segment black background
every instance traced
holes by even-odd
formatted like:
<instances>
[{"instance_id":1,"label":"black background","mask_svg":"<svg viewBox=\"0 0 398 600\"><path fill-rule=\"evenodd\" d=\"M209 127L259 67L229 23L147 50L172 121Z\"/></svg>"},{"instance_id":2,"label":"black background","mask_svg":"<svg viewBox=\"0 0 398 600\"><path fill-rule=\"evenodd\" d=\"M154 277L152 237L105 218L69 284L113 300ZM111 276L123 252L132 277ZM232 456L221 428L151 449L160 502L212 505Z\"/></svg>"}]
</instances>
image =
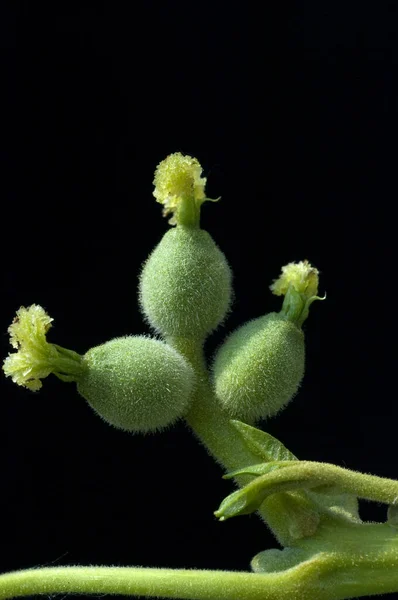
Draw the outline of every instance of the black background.
<instances>
[{"instance_id":1,"label":"black background","mask_svg":"<svg viewBox=\"0 0 398 600\"><path fill-rule=\"evenodd\" d=\"M1 21L3 49L2 180L2 357L9 351L7 328L20 305L41 304L55 320L50 340L80 353L115 336L147 332L137 306L137 279L142 263L168 227L151 192L154 167L171 152L179 151L198 157L208 178L207 194L222 201L204 206L202 223L224 251L234 271L235 304L228 321L207 341L208 358L227 333L246 320L279 308L279 302L267 288L284 263L307 258L321 270L321 292L327 291L327 302L314 304L306 326L307 370L299 395L283 413L263 426L301 458L324 461L388 477L397 478L396 324L397 80L397 4L393 2L363 3L313 2L249 4L233 3L195 4L99 2L27 2L5 9ZM36 395L1 378L1 571L47 564L98 564L245 569L256 552L277 545L255 515L218 523L212 513L232 486L183 424L155 436L133 436L110 428L97 418L73 386L49 377ZM385 520L385 505L361 504L364 520Z\"/></svg>"}]
</instances>

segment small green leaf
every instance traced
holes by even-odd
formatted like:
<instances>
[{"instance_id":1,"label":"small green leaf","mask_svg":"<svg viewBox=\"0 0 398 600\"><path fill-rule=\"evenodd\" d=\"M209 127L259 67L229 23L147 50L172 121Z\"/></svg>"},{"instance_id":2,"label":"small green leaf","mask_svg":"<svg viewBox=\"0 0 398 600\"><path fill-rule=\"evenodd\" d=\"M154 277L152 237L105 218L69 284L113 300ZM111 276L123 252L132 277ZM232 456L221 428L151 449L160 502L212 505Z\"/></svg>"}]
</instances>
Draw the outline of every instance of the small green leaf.
<instances>
[{"instance_id":1,"label":"small green leaf","mask_svg":"<svg viewBox=\"0 0 398 600\"><path fill-rule=\"evenodd\" d=\"M387 515L387 523L391 526L395 528L398 528L398 497L396 500L397 504L390 505L388 508Z\"/></svg>"},{"instance_id":2,"label":"small green leaf","mask_svg":"<svg viewBox=\"0 0 398 600\"><path fill-rule=\"evenodd\" d=\"M261 552L254 556L251 562L251 568L253 572L258 573L280 572L298 565L304 561L309 559L312 555L307 551L296 548L291 548L287 547L282 550L272 549Z\"/></svg>"},{"instance_id":3,"label":"small green leaf","mask_svg":"<svg viewBox=\"0 0 398 600\"><path fill-rule=\"evenodd\" d=\"M231 424L239 433L250 451L265 461L265 465L253 465L226 475L225 479L241 475L252 475L256 477L260 477L281 468L281 462L289 461L291 466L297 464L297 457L290 452L281 442L269 434L237 420L231 420ZM358 499L354 494L343 493L339 487L328 483L320 483L319 485L310 489L303 489L295 494L297 503L299 496L306 497L312 504L314 514L321 512L331 513L355 523L361 522L358 511ZM297 514L297 523L302 524L303 518ZM300 511L298 506L296 511Z\"/></svg>"},{"instance_id":4,"label":"small green leaf","mask_svg":"<svg viewBox=\"0 0 398 600\"><path fill-rule=\"evenodd\" d=\"M281 442L269 434L258 429L236 420L232 420L231 423L243 438L248 448L254 453L268 463L276 461L298 461L297 457L290 452ZM318 507L324 507L327 509L340 514L342 510L347 517L356 522L360 520L358 512L358 502L356 496L349 494L341 494L340 490L334 486L326 485L322 485L310 491L304 492L316 503ZM256 471L260 467L255 466L252 471L252 468L245 470L244 474L261 475L262 473Z\"/></svg>"},{"instance_id":5,"label":"small green leaf","mask_svg":"<svg viewBox=\"0 0 398 600\"><path fill-rule=\"evenodd\" d=\"M255 508L247 510L250 503L246 493L245 488L244 488L231 494L224 499L221 504L218 510L214 512L215 516L221 520L219 521L224 521L229 518L243 514L249 514L257 509Z\"/></svg>"},{"instance_id":6,"label":"small green leaf","mask_svg":"<svg viewBox=\"0 0 398 600\"><path fill-rule=\"evenodd\" d=\"M263 460L267 462L272 461L288 461L297 460L297 458L278 440L271 435L256 428L237 420L231 420L230 422L235 428L244 440L249 450L258 456Z\"/></svg>"},{"instance_id":7,"label":"small green leaf","mask_svg":"<svg viewBox=\"0 0 398 600\"><path fill-rule=\"evenodd\" d=\"M281 492L308 488L313 486L314 480L304 472L302 476L297 476L297 467L301 467L300 461L293 461L290 468L273 470L255 478L253 481L241 489L231 494L224 499L215 515L223 520L237 515L248 514L257 510L268 495L269 496ZM292 477L284 475L285 471L292 471Z\"/></svg>"},{"instance_id":8,"label":"small green leaf","mask_svg":"<svg viewBox=\"0 0 398 600\"><path fill-rule=\"evenodd\" d=\"M289 466L289 463L286 464L276 461L261 463L254 465L250 465L224 475L222 479L229 479L234 478L241 475L249 475L258 476L263 475L277 469L285 466Z\"/></svg>"}]
</instances>

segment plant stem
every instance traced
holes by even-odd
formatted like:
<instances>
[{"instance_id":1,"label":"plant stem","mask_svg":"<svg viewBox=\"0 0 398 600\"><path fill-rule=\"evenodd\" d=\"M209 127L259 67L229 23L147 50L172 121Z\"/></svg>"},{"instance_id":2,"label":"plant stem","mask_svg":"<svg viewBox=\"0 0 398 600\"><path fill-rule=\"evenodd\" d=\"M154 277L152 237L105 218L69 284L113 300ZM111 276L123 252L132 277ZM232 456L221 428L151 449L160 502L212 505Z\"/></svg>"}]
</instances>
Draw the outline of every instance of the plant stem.
<instances>
[{"instance_id":1,"label":"plant stem","mask_svg":"<svg viewBox=\"0 0 398 600\"><path fill-rule=\"evenodd\" d=\"M206 367L204 356L201 344L187 339L174 337L166 340L172 345L184 356L188 359L194 368L197 378L197 385L194 397L189 412L186 416L186 421L196 435L204 444L212 456L225 468L229 470L234 468L234 465L239 464L240 466L252 464L260 459L248 450L242 439L230 423L230 419L218 404L213 392L208 371ZM252 478L243 478L248 482Z\"/></svg>"},{"instance_id":2,"label":"plant stem","mask_svg":"<svg viewBox=\"0 0 398 600\"><path fill-rule=\"evenodd\" d=\"M313 536L296 542L296 546L311 553L322 550L325 556L331 556L328 567L324 571L322 577L325 586L337 594L338 598L351 598L365 595L398 592L398 532L392 527L385 523L342 524L337 518L325 518ZM335 569L331 568L334 561Z\"/></svg>"},{"instance_id":3,"label":"plant stem","mask_svg":"<svg viewBox=\"0 0 398 600\"><path fill-rule=\"evenodd\" d=\"M214 394L204 356L203 346L200 342L186 338L168 337L167 342L180 352L192 364L197 376L197 384L193 400L189 411L185 418L187 423L217 462L227 470L231 471L257 463L262 459L248 449L239 433L230 423L230 418L221 408ZM283 493L277 493L266 499L257 511L270 528L281 545L286 546L292 545L294 538L292 534L292 524L287 506L291 509L296 500L293 496L286 497ZM235 480L241 488L252 480L251 476L237 476Z\"/></svg>"},{"instance_id":4,"label":"plant stem","mask_svg":"<svg viewBox=\"0 0 398 600\"><path fill-rule=\"evenodd\" d=\"M288 598L288 588L281 586L281 576L273 574L265 576L245 573L213 571L110 567L58 567L15 572L0 576L0 599L4 600L12 598L37 594L71 593L92 594L105 593L135 596L189 599L224 600L242 599L283 600Z\"/></svg>"},{"instance_id":5,"label":"plant stem","mask_svg":"<svg viewBox=\"0 0 398 600\"><path fill-rule=\"evenodd\" d=\"M291 482L296 482L299 486L301 482L305 488L307 481L309 486L327 485L334 486L343 492L352 494L360 498L388 504L393 504L398 497L398 481L373 475L350 470L333 464L308 461L297 461L297 463L286 463L288 466L288 471L273 473L268 477L269 483L269 487L272 487L272 479L275 478L275 485ZM257 485L261 483L258 478Z\"/></svg>"},{"instance_id":6,"label":"plant stem","mask_svg":"<svg viewBox=\"0 0 398 600\"><path fill-rule=\"evenodd\" d=\"M43 594L76 593L83 594L116 594L120 595L197 600L339 600L371 594L397 592L398 588L398 535L392 536L380 525L376 541L370 551L364 552L351 542L346 552L316 552L315 539L308 540L314 548L314 556L292 568L274 573L257 574L240 572L111 567L58 567L27 570L0 575L0 600ZM374 531L369 531L370 536L374 539Z\"/></svg>"}]
</instances>

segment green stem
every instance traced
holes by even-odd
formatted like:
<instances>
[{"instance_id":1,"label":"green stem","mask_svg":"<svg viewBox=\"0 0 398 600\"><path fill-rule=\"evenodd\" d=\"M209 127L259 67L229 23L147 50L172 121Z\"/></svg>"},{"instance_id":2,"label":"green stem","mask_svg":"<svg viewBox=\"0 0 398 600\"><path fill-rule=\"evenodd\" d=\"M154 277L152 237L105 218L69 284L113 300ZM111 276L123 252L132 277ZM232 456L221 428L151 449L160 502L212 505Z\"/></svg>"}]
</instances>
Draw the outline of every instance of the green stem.
<instances>
[{"instance_id":1,"label":"green stem","mask_svg":"<svg viewBox=\"0 0 398 600\"><path fill-rule=\"evenodd\" d=\"M322 576L323 584L335 593L337 598L351 598L366 595L398 592L398 532L387 524L381 523L342 524L339 520L332 517L323 520L321 525L312 537L300 540L296 543L297 547L312 553L322 550L325 556L332 557Z\"/></svg>"},{"instance_id":2,"label":"green stem","mask_svg":"<svg viewBox=\"0 0 398 600\"><path fill-rule=\"evenodd\" d=\"M239 435L230 423L230 419L221 408L214 395L201 344L185 338L174 338L166 339L173 346L190 361L195 370L197 377L197 385L194 397L189 412L186 416L186 421L196 435L204 444L212 456L226 469L231 469L233 464L246 465L258 462L258 458L251 452L247 448ZM250 478L245 478L246 482L250 481Z\"/></svg>"},{"instance_id":3,"label":"green stem","mask_svg":"<svg viewBox=\"0 0 398 600\"><path fill-rule=\"evenodd\" d=\"M377 476L354 471L328 463L324 463L308 461L298 461L297 465L288 463L288 469L285 473L281 472L282 478L287 475L292 480L305 482L307 479L312 482L311 486L324 485L329 485L334 486L343 492L352 494L360 498L388 504L393 504L398 496L398 481Z\"/></svg>"},{"instance_id":4,"label":"green stem","mask_svg":"<svg viewBox=\"0 0 398 600\"><path fill-rule=\"evenodd\" d=\"M228 600L237 599L244 600L284 600L289 598L288 591L293 589L285 576L272 574L264 576L255 574L217 571L181 570L146 568L101 567L59 567L20 571L0 576L0 600L37 594L71 593L94 594L104 593L120 595L187 599Z\"/></svg>"},{"instance_id":5,"label":"green stem","mask_svg":"<svg viewBox=\"0 0 398 600\"><path fill-rule=\"evenodd\" d=\"M379 553L387 558L388 556L394 560L396 565L398 560L398 532L392 527L385 523L362 522L358 524L353 523L341 522L338 517L328 516L322 520L322 524L314 535L310 537L296 542L295 547L315 552L321 549L327 552L331 552L346 553L353 556L360 554L365 561L367 556Z\"/></svg>"},{"instance_id":6,"label":"green stem","mask_svg":"<svg viewBox=\"0 0 398 600\"><path fill-rule=\"evenodd\" d=\"M168 337L167 342L175 348L190 361L197 375L197 386L191 406L186 418L186 422L214 458L228 471L236 470L249 465L257 464L260 457L248 449L235 427L231 425L230 418L221 408L213 391L203 352L203 346L200 342L186 338ZM297 501L292 497L287 498L285 494L274 494L263 502L258 511L261 517L268 525L281 545L288 546L292 544L294 538L292 534L292 523L286 508L287 500L289 506ZM241 487L252 481L252 477L240 476L234 479Z\"/></svg>"},{"instance_id":7,"label":"green stem","mask_svg":"<svg viewBox=\"0 0 398 600\"><path fill-rule=\"evenodd\" d=\"M57 357L49 360L53 367L53 371L55 375L61 374L68 375L75 380L82 376L86 372L88 367L84 360L84 357L73 351L64 348L55 344L50 345L57 350Z\"/></svg>"},{"instance_id":8,"label":"green stem","mask_svg":"<svg viewBox=\"0 0 398 600\"><path fill-rule=\"evenodd\" d=\"M119 595L198 600L338 600L372 594L398 592L398 536L387 540L385 531L381 532L385 542L375 551L352 554L352 545L345 552L319 552L296 566L280 572L260 574L238 572L111 567L61 567L34 569L0 575L0 600L42 594L76 593L83 594L115 594ZM314 540L307 540L314 545Z\"/></svg>"},{"instance_id":9,"label":"green stem","mask_svg":"<svg viewBox=\"0 0 398 600\"><path fill-rule=\"evenodd\" d=\"M181 226L191 228L198 228L200 224L200 205L198 206L194 198L188 197L184 197L186 198L181 198L175 217L178 226Z\"/></svg>"}]
</instances>

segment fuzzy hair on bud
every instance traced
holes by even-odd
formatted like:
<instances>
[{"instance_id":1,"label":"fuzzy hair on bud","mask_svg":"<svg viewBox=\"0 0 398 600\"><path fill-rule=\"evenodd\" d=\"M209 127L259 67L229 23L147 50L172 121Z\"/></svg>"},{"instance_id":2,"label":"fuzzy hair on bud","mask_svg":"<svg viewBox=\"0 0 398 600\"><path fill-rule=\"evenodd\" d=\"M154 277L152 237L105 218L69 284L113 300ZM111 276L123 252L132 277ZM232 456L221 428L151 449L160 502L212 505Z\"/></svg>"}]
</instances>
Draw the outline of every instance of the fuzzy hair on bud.
<instances>
[{"instance_id":1,"label":"fuzzy hair on bud","mask_svg":"<svg viewBox=\"0 0 398 600\"><path fill-rule=\"evenodd\" d=\"M203 230L178 226L167 232L144 264L140 279L139 290L139 297L141 309L147 320L154 330L166 336L181 336L191 338L205 337L223 321L230 307L232 292L231 282L232 278L231 271L224 255L207 232Z\"/></svg>"},{"instance_id":2,"label":"fuzzy hair on bud","mask_svg":"<svg viewBox=\"0 0 398 600\"><path fill-rule=\"evenodd\" d=\"M305 354L304 349L304 334L297 326L274 312L247 323L232 333L218 351L213 364L213 376L215 391L220 403L232 418L252 422L259 419L273 416L287 404L296 393L304 373Z\"/></svg>"},{"instance_id":3,"label":"fuzzy hair on bud","mask_svg":"<svg viewBox=\"0 0 398 600\"><path fill-rule=\"evenodd\" d=\"M96 413L108 423L120 429L133 432L147 432L160 430L170 425L184 415L189 405L195 377L192 367L178 352L164 342L144 336L129 336L115 339L89 350L84 357L87 368L85 375L78 383L78 391L85 398Z\"/></svg>"}]
</instances>

